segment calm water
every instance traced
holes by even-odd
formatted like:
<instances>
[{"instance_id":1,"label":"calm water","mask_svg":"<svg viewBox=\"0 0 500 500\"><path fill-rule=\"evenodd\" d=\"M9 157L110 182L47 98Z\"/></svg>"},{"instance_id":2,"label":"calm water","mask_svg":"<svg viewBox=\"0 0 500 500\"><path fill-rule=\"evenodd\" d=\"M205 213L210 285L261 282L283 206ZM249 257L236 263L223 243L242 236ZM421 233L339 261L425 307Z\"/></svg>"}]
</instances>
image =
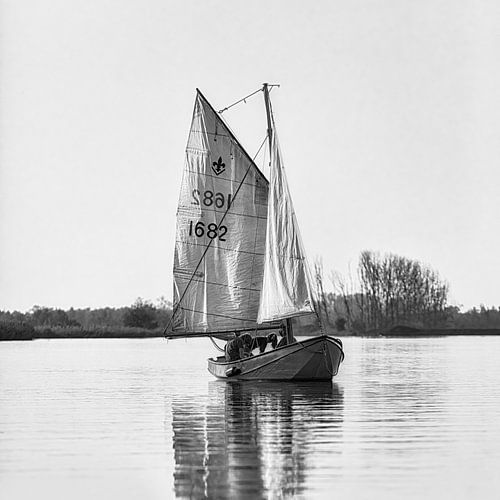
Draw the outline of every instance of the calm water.
<instances>
[{"instance_id":1,"label":"calm water","mask_svg":"<svg viewBox=\"0 0 500 500\"><path fill-rule=\"evenodd\" d=\"M438 339L344 339L346 359L334 384L278 383L225 383L214 380L206 370L205 358L216 353L209 341L119 340L63 340L0 344L0 498L5 499L105 499L228 498L384 498L500 498L500 337L458 337Z\"/></svg>"}]
</instances>

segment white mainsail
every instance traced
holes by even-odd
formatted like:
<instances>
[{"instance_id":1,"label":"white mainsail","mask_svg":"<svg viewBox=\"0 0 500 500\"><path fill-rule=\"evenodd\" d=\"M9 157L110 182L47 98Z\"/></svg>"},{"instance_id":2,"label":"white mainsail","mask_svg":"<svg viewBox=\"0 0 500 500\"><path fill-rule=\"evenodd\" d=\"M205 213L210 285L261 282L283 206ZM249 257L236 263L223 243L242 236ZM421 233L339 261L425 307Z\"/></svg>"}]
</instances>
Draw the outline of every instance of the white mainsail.
<instances>
[{"instance_id":1,"label":"white mainsail","mask_svg":"<svg viewBox=\"0 0 500 500\"><path fill-rule=\"evenodd\" d=\"M174 315L172 323L173 329L185 333L209 333L255 327L259 305L263 274L268 196L268 182L216 112L198 90L186 152L186 158L178 207L174 265Z\"/></svg>"},{"instance_id":2,"label":"white mainsail","mask_svg":"<svg viewBox=\"0 0 500 500\"><path fill-rule=\"evenodd\" d=\"M287 182L272 113L269 112L270 118L271 150L271 164L265 257L264 274L258 317L258 323L274 321L314 312L310 281L310 276L303 246Z\"/></svg>"}]
</instances>

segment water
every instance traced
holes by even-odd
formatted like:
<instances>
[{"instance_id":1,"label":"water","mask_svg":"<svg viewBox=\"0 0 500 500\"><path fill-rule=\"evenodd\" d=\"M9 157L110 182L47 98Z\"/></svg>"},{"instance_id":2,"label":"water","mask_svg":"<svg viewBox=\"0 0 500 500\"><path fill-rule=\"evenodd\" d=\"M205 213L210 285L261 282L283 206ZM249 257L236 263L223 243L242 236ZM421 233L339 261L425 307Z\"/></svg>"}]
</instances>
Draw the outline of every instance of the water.
<instances>
[{"instance_id":1,"label":"water","mask_svg":"<svg viewBox=\"0 0 500 500\"><path fill-rule=\"evenodd\" d=\"M344 339L346 358L334 383L226 383L214 380L206 370L206 357L215 353L209 341L117 340L60 340L0 343L0 499L68 499L267 498L383 499L392 498L500 498L500 337L452 337L420 339Z\"/></svg>"}]
</instances>

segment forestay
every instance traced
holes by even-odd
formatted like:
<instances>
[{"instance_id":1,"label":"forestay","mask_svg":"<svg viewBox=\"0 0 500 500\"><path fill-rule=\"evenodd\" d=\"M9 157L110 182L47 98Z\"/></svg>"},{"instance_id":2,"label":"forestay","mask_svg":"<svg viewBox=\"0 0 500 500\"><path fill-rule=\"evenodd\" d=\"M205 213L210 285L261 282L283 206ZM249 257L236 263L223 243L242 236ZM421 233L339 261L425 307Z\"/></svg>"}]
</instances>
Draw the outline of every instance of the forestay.
<instances>
[{"instance_id":1,"label":"forestay","mask_svg":"<svg viewBox=\"0 0 500 500\"><path fill-rule=\"evenodd\" d=\"M205 98L198 91L188 141L178 208L174 264L174 307L173 330L187 334L206 333L251 328L256 325L263 274L268 196L268 182Z\"/></svg>"},{"instance_id":2,"label":"forestay","mask_svg":"<svg viewBox=\"0 0 500 500\"><path fill-rule=\"evenodd\" d=\"M271 168L270 179L264 275L258 318L259 323L283 319L314 312L311 293L310 276L303 246L287 182L272 113L269 113L270 117L271 151Z\"/></svg>"}]
</instances>

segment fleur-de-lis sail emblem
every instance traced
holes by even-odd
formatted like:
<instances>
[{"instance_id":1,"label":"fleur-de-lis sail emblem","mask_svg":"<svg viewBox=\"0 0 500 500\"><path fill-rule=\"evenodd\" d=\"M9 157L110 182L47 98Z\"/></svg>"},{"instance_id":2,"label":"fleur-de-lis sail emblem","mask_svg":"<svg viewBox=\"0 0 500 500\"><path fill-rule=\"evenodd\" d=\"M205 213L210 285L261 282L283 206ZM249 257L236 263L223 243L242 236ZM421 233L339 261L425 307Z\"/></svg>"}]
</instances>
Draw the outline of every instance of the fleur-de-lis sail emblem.
<instances>
[{"instance_id":1,"label":"fleur-de-lis sail emblem","mask_svg":"<svg viewBox=\"0 0 500 500\"><path fill-rule=\"evenodd\" d=\"M212 169L217 176L224 172L225 170L225 164L222 160L222 156L221 158L220 156L217 162L213 162Z\"/></svg>"}]
</instances>

